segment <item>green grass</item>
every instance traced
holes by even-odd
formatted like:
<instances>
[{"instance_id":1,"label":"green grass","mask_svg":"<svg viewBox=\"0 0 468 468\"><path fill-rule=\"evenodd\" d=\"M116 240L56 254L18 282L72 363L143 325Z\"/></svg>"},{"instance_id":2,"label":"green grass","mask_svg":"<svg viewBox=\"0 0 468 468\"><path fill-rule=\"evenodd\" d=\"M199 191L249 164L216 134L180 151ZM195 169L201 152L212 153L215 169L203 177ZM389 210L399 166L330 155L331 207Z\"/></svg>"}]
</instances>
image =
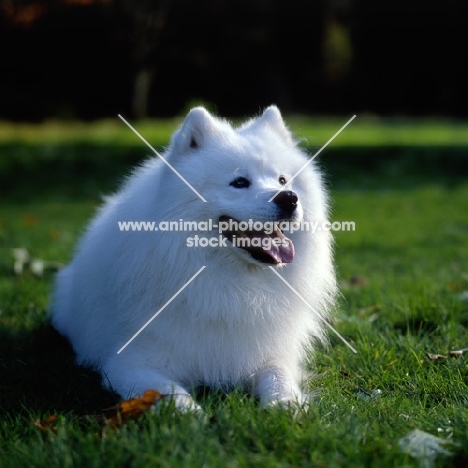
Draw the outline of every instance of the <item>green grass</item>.
<instances>
[{"instance_id":1,"label":"green grass","mask_svg":"<svg viewBox=\"0 0 468 468\"><path fill-rule=\"evenodd\" d=\"M317 375L309 383L318 392L315 403L308 413L262 409L250 398L237 392L226 396L211 393L200 400L208 417L175 414L165 406L159 414L150 414L117 430L105 430L93 417L117 401L116 396L101 389L98 376L90 370L74 367L72 351L47 324L48 300L54 273L48 269L42 277L36 277L26 270L22 275L14 275L11 248L26 247L33 257L49 262L69 262L75 244L98 203L101 190L116 186L129 161L142 155L128 156L106 172L114 146L94 145L89 144L66 143L75 161L68 169L54 156L50 165L12 171L12 166L3 167L3 181L14 180L0 206L0 467L142 466L227 467L419 467L419 460L400 452L397 441L416 428L442 438L450 438L455 444L445 446L454 455L435 459L435 466L465 466L468 459L468 356L435 362L427 359L426 352L448 355L450 350L468 347L468 303L459 300L463 291L468 291L468 184L465 170L448 170L431 152L415 166L413 150L396 148L397 159L387 158L371 168L348 165L346 171L324 158L334 199L333 220L355 220L357 231L336 233L336 261L343 294L334 325L359 352L355 355L332 334L332 347L318 350L312 367ZM49 152L59 153L60 146L4 142L3 148L33 160ZM42 432L29 421L58 413L57 433ZM102 155L103 161L79 166L82 148L94 151L93 158ZM374 398L367 396L378 389L382 392ZM350 278L361 277L355 285Z\"/></svg>"},{"instance_id":2,"label":"green grass","mask_svg":"<svg viewBox=\"0 0 468 468\"><path fill-rule=\"evenodd\" d=\"M365 146L458 146L468 145L468 123L464 121L456 121L436 119L383 119L373 116L359 115L333 143L334 147ZM89 123L50 121L38 125L32 124L13 124L6 122L0 122L0 144L14 143L31 144L72 144L85 142L100 145L132 145L139 142L138 138L117 116L113 119ZM348 115L341 118L324 118L300 116L291 116L287 118L290 128L298 138L304 139L308 146L315 146L319 147L328 141L352 116ZM181 118L150 120L138 122L130 122L153 146L165 146L171 134L182 122Z\"/></svg>"}]
</instances>

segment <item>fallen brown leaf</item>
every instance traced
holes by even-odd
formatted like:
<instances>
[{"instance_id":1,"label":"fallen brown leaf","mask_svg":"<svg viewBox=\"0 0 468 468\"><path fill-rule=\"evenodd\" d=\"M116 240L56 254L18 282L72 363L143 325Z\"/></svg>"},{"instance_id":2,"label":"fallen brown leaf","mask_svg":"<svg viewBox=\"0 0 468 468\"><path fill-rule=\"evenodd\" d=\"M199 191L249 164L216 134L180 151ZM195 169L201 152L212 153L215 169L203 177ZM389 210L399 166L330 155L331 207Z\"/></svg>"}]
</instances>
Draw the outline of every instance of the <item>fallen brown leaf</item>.
<instances>
[{"instance_id":1,"label":"fallen brown leaf","mask_svg":"<svg viewBox=\"0 0 468 468\"><path fill-rule=\"evenodd\" d=\"M152 408L158 401L167 396L167 395L154 390L146 390L142 397L133 398L129 400L125 400L110 408L104 410L106 416L105 423L112 425L122 425L130 420L134 420L141 416L144 413Z\"/></svg>"},{"instance_id":2,"label":"fallen brown leaf","mask_svg":"<svg viewBox=\"0 0 468 468\"><path fill-rule=\"evenodd\" d=\"M157 402L166 397L167 395L154 390L148 390L140 397L122 401L116 405L103 410L104 414L98 415L88 415L79 417L75 417L69 422L92 421L96 422L100 425L104 426L102 434L105 435L108 429L113 428L117 428L131 420L135 420L143 414L153 408ZM56 415L52 415L46 418L31 421L32 424L42 431L55 433L57 430L56 423L58 419Z\"/></svg>"},{"instance_id":3,"label":"fallen brown leaf","mask_svg":"<svg viewBox=\"0 0 468 468\"><path fill-rule=\"evenodd\" d=\"M38 420L32 420L31 423L38 428L43 431L48 432L56 432L57 428L54 424L56 423L58 419L56 415L52 415L47 418L42 419Z\"/></svg>"}]
</instances>

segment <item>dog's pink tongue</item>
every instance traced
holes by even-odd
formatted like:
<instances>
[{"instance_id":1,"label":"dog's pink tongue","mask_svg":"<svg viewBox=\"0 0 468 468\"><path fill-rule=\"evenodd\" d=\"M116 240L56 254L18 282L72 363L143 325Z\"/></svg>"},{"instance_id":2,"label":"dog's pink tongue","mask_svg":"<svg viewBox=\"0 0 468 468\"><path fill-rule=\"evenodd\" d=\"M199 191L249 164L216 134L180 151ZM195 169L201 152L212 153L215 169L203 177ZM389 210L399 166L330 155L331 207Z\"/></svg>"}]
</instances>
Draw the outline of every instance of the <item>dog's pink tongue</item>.
<instances>
[{"instance_id":1,"label":"dog's pink tongue","mask_svg":"<svg viewBox=\"0 0 468 468\"><path fill-rule=\"evenodd\" d=\"M291 239L287 238L279 228L270 236L264 234L265 237L271 237L270 248L263 247L263 251L271 257L277 264L282 263L290 263L293 261L295 253L294 245Z\"/></svg>"},{"instance_id":2,"label":"dog's pink tongue","mask_svg":"<svg viewBox=\"0 0 468 468\"><path fill-rule=\"evenodd\" d=\"M278 246L272 243L271 249L264 251L269 254L277 263L291 263L294 258L295 251L293 242L285 236L281 237L281 242Z\"/></svg>"}]
</instances>

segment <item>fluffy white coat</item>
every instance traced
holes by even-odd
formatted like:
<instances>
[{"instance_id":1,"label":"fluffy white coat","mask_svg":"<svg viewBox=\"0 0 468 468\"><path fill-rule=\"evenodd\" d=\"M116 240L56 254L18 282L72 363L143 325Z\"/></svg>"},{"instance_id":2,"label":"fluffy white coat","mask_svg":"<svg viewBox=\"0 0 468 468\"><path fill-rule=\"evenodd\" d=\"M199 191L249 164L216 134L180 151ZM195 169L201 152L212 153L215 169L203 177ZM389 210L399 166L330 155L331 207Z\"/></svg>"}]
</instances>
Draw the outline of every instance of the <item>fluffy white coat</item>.
<instances>
[{"instance_id":1,"label":"fluffy white coat","mask_svg":"<svg viewBox=\"0 0 468 468\"><path fill-rule=\"evenodd\" d=\"M160 158L152 158L130 176L119 192L107 200L87 229L70 264L58 273L52 307L52 321L57 330L71 341L79 363L98 367L105 383L124 397L140 394L149 388L172 394L178 408L198 408L190 396L193 388L202 385L226 389L241 385L260 398L261 403L303 401L301 366L314 339L324 340L323 320L327 318L336 293L330 233L323 230L314 233L303 230L286 235L294 242L295 256L291 263L270 265L256 260L246 250L232 246L215 248L187 247L187 236L218 237L218 232L121 232L118 221L218 221L221 215L240 220L270 221L279 219L276 204L268 201L307 161L306 155L298 148L275 106L271 106L260 116L237 128L199 108L192 109L181 127L173 136L164 158L207 200L205 204ZM327 200L321 176L312 162L284 189L294 191L298 199L293 219L320 222L327 220ZM207 267L119 355L119 350L203 265ZM241 188L232 187L232 181L240 177L247 179L251 185ZM295 291L270 270L271 265Z\"/></svg>"}]
</instances>

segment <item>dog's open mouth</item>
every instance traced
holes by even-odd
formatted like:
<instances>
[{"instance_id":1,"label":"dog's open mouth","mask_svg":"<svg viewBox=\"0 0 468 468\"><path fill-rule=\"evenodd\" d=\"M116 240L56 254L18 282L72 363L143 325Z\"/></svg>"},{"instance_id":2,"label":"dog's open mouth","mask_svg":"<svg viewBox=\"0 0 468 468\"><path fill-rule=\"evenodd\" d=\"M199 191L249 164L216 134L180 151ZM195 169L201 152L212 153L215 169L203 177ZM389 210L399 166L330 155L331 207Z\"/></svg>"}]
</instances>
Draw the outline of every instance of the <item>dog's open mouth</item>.
<instances>
[{"instance_id":1,"label":"dog's open mouth","mask_svg":"<svg viewBox=\"0 0 468 468\"><path fill-rule=\"evenodd\" d=\"M222 234L236 247L246 250L254 259L263 263L273 264L290 263L293 261L295 252L294 245L291 239L285 236L279 227L275 225L270 234L264 231L254 230L245 230L235 229L235 226L239 226L241 223L233 218L226 216L221 216L218 221L228 223L229 229L222 230Z\"/></svg>"}]
</instances>

